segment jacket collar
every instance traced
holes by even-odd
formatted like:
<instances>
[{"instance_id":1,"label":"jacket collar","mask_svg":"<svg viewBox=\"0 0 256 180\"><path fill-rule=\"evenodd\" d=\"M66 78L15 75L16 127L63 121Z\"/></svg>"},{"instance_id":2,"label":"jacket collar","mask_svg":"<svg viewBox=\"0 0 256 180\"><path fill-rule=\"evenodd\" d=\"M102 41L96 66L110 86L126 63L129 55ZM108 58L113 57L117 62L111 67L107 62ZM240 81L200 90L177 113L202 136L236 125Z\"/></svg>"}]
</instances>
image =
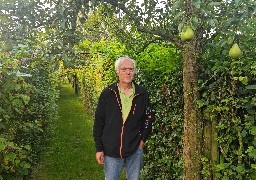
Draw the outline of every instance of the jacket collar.
<instances>
[{"instance_id":1,"label":"jacket collar","mask_svg":"<svg viewBox=\"0 0 256 180\"><path fill-rule=\"evenodd\" d=\"M139 85L133 81L133 82L135 86L135 94L141 94L145 93L145 90ZM114 83L109 86L109 88L114 90L114 91L118 92L118 82Z\"/></svg>"}]
</instances>

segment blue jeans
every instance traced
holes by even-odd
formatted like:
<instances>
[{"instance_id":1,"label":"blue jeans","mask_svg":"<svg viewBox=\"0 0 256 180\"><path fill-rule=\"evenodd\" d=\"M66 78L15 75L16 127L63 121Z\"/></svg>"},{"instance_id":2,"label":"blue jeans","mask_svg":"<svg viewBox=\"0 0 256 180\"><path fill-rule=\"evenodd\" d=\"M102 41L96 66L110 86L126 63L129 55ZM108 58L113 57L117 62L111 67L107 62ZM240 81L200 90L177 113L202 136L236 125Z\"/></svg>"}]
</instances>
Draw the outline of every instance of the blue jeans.
<instances>
[{"instance_id":1,"label":"blue jeans","mask_svg":"<svg viewBox=\"0 0 256 180\"><path fill-rule=\"evenodd\" d=\"M143 162L143 149L140 148L136 151L131 155L127 157L120 159L122 158L115 158L107 156L104 157L104 164L105 180L118 180L119 176L120 177L123 167L125 167L126 172L126 176L127 180L139 180L140 172Z\"/></svg>"}]
</instances>

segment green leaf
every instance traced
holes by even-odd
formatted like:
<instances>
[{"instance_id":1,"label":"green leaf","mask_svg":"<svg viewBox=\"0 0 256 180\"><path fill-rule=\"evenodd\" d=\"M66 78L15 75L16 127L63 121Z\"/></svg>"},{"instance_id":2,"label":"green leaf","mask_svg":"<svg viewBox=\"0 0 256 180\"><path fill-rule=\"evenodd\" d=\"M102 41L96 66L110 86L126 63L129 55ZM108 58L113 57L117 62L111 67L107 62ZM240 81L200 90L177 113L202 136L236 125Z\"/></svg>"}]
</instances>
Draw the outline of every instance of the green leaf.
<instances>
[{"instance_id":1,"label":"green leaf","mask_svg":"<svg viewBox=\"0 0 256 180\"><path fill-rule=\"evenodd\" d=\"M209 6L218 6L222 4L222 2L213 2L209 3Z\"/></svg>"},{"instance_id":2,"label":"green leaf","mask_svg":"<svg viewBox=\"0 0 256 180\"><path fill-rule=\"evenodd\" d=\"M252 148L250 148L245 152L247 152L249 156L255 159L256 159L256 149Z\"/></svg>"},{"instance_id":3,"label":"green leaf","mask_svg":"<svg viewBox=\"0 0 256 180\"><path fill-rule=\"evenodd\" d=\"M250 90L255 89L256 89L256 85L247 85L245 88Z\"/></svg>"},{"instance_id":4,"label":"green leaf","mask_svg":"<svg viewBox=\"0 0 256 180\"><path fill-rule=\"evenodd\" d=\"M224 176L220 179L223 180L229 180L229 177L228 176Z\"/></svg>"},{"instance_id":5,"label":"green leaf","mask_svg":"<svg viewBox=\"0 0 256 180\"><path fill-rule=\"evenodd\" d=\"M22 99L25 105L27 105L29 103L30 99L30 97L26 95L22 95Z\"/></svg>"},{"instance_id":6,"label":"green leaf","mask_svg":"<svg viewBox=\"0 0 256 180\"><path fill-rule=\"evenodd\" d=\"M184 23L183 22L179 24L178 27L179 32L183 32L182 31L184 27Z\"/></svg>"},{"instance_id":7,"label":"green leaf","mask_svg":"<svg viewBox=\"0 0 256 180\"><path fill-rule=\"evenodd\" d=\"M250 131L252 135L256 135L256 126L252 126L250 130Z\"/></svg>"},{"instance_id":8,"label":"green leaf","mask_svg":"<svg viewBox=\"0 0 256 180\"><path fill-rule=\"evenodd\" d=\"M7 144L5 143L7 143L5 138L1 138L0 136L0 152L4 150Z\"/></svg>"},{"instance_id":9,"label":"green leaf","mask_svg":"<svg viewBox=\"0 0 256 180\"><path fill-rule=\"evenodd\" d=\"M251 164L251 167L254 169L256 169L256 164Z\"/></svg>"},{"instance_id":10,"label":"green leaf","mask_svg":"<svg viewBox=\"0 0 256 180\"><path fill-rule=\"evenodd\" d=\"M6 156L10 161L14 161L14 160L16 156L15 154L11 152L11 153L6 154L5 158Z\"/></svg>"},{"instance_id":11,"label":"green leaf","mask_svg":"<svg viewBox=\"0 0 256 180\"><path fill-rule=\"evenodd\" d=\"M28 169L32 166L28 163L25 163L24 162L23 167Z\"/></svg>"},{"instance_id":12,"label":"green leaf","mask_svg":"<svg viewBox=\"0 0 256 180\"><path fill-rule=\"evenodd\" d=\"M192 2L194 6L198 9L199 9L201 5L201 1L199 0L193 0L193 2Z\"/></svg>"},{"instance_id":13,"label":"green leaf","mask_svg":"<svg viewBox=\"0 0 256 180\"><path fill-rule=\"evenodd\" d=\"M236 169L237 172L240 173L244 173L245 169L245 167L243 166L237 166Z\"/></svg>"},{"instance_id":14,"label":"green leaf","mask_svg":"<svg viewBox=\"0 0 256 180\"><path fill-rule=\"evenodd\" d=\"M220 171L228 167L228 164L226 163L219 163L221 164L216 165L218 171Z\"/></svg>"},{"instance_id":15,"label":"green leaf","mask_svg":"<svg viewBox=\"0 0 256 180\"><path fill-rule=\"evenodd\" d=\"M199 108L200 108L207 104L207 102L205 100L201 99L202 100L198 100L197 103Z\"/></svg>"},{"instance_id":16,"label":"green leaf","mask_svg":"<svg viewBox=\"0 0 256 180\"><path fill-rule=\"evenodd\" d=\"M5 144L1 143L0 144L0 152L4 150L6 146Z\"/></svg>"},{"instance_id":17,"label":"green leaf","mask_svg":"<svg viewBox=\"0 0 256 180\"><path fill-rule=\"evenodd\" d=\"M249 84L248 83L248 77L246 76L242 77L244 76L240 76L239 79L239 81L243 83L245 85Z\"/></svg>"},{"instance_id":18,"label":"green leaf","mask_svg":"<svg viewBox=\"0 0 256 180\"><path fill-rule=\"evenodd\" d=\"M176 20L185 13L183 12L185 11L181 11L177 14L176 15L174 18L174 20Z\"/></svg>"},{"instance_id":19,"label":"green leaf","mask_svg":"<svg viewBox=\"0 0 256 180\"><path fill-rule=\"evenodd\" d=\"M199 22L199 18L195 16L192 18L193 24L198 24Z\"/></svg>"}]
</instances>

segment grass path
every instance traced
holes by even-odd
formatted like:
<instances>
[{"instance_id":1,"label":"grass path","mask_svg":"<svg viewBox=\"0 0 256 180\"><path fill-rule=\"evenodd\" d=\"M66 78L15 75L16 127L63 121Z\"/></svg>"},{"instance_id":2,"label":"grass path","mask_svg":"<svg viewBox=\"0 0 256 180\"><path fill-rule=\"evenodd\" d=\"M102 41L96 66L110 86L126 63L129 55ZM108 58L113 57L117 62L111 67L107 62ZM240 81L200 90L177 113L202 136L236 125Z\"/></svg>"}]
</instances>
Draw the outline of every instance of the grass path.
<instances>
[{"instance_id":1,"label":"grass path","mask_svg":"<svg viewBox=\"0 0 256 180\"><path fill-rule=\"evenodd\" d=\"M93 121L86 114L83 109L83 106L80 99L75 95L73 89L69 86L64 86L61 90L61 96L59 102L59 118L51 124L51 133L50 137L48 141L48 145L43 152L39 166L35 169L31 176L32 180L103 180L103 166L96 163L95 157L95 153L94 144L92 136L92 129Z\"/></svg>"}]
</instances>

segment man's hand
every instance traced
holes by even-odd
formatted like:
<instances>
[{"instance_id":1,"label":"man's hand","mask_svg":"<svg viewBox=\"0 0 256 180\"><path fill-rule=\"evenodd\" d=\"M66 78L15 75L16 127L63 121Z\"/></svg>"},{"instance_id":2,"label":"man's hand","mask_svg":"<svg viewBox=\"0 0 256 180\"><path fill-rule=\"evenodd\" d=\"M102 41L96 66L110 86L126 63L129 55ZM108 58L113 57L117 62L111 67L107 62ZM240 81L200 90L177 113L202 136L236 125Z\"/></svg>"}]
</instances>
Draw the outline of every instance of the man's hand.
<instances>
[{"instance_id":1,"label":"man's hand","mask_svg":"<svg viewBox=\"0 0 256 180\"><path fill-rule=\"evenodd\" d=\"M104 164L104 152L96 152L96 159L99 164Z\"/></svg>"},{"instance_id":2,"label":"man's hand","mask_svg":"<svg viewBox=\"0 0 256 180\"><path fill-rule=\"evenodd\" d=\"M143 140L141 140L140 143L139 148L143 149L144 148L144 144L145 144Z\"/></svg>"}]
</instances>

